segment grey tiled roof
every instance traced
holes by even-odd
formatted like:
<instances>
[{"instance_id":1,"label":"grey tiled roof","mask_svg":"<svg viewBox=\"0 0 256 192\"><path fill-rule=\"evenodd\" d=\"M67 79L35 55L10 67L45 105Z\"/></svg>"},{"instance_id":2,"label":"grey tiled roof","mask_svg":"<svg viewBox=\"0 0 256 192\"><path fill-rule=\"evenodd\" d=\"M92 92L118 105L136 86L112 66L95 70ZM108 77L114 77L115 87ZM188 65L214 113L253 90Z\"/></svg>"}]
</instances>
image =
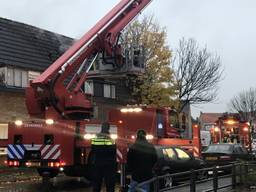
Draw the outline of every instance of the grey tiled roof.
<instances>
[{"instance_id":1,"label":"grey tiled roof","mask_svg":"<svg viewBox=\"0 0 256 192\"><path fill-rule=\"evenodd\" d=\"M39 71L43 71L57 59L61 55L65 52L65 50L73 44L74 40L71 38L42 29L29 25L6 19L0 17L0 65L6 65L24 68L27 69Z\"/></svg>"}]
</instances>

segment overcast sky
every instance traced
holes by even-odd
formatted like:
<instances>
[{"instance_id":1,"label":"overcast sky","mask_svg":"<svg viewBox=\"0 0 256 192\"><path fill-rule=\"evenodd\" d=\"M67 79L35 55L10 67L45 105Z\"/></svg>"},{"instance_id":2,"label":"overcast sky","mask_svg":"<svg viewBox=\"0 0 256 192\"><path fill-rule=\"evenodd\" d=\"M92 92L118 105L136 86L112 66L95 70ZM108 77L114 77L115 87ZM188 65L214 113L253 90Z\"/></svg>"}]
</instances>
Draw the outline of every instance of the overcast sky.
<instances>
[{"instance_id":1,"label":"overcast sky","mask_svg":"<svg viewBox=\"0 0 256 192\"><path fill-rule=\"evenodd\" d=\"M215 104L207 104L192 108L192 113L194 117L198 115L200 111L205 112L224 112L228 110L227 104L233 96L242 91L256 86L256 64L255 60L256 54L256 0L158 0L154 0L143 12L144 14L153 13L161 24L167 28L168 36L168 44L174 50L177 46L178 42L182 37L189 38L195 38L201 46L207 45L209 51L220 56L224 70L224 78L220 85L218 100ZM38 0L12 0L4 1L2 0L0 4L0 17L11 19L76 38L80 37L87 31L116 4L120 1L118 0Z\"/></svg>"}]
</instances>

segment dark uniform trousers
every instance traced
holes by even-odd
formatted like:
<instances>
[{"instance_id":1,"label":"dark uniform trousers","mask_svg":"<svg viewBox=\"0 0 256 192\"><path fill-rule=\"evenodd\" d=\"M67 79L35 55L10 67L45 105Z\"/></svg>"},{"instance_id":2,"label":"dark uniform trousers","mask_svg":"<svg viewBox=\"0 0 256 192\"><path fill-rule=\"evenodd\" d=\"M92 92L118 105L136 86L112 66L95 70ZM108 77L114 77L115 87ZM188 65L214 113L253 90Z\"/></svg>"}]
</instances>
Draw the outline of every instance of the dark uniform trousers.
<instances>
[{"instance_id":1,"label":"dark uniform trousers","mask_svg":"<svg viewBox=\"0 0 256 192\"><path fill-rule=\"evenodd\" d=\"M112 140L110 138L106 137L102 137L98 136L91 141L94 162L92 166L93 170L93 192L100 192L101 190L103 179L104 179L106 186L106 191L109 192L114 192L115 190L115 185L116 165L116 146Z\"/></svg>"},{"instance_id":2,"label":"dark uniform trousers","mask_svg":"<svg viewBox=\"0 0 256 192\"><path fill-rule=\"evenodd\" d=\"M105 165L98 166L96 164L94 167L93 192L100 192L101 190L102 182L104 177L105 185L106 183L106 188L107 192L114 192L115 190L115 180L116 166L107 165L103 166Z\"/></svg>"}]
</instances>

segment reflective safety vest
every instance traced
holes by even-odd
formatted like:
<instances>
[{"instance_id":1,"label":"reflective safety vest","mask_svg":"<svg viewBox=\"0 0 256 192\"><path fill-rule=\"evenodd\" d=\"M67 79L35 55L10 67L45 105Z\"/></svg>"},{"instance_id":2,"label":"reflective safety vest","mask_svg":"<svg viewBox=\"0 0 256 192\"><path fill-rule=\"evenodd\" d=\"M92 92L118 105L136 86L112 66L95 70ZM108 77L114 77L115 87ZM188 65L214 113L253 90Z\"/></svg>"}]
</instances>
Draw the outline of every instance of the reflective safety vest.
<instances>
[{"instance_id":1,"label":"reflective safety vest","mask_svg":"<svg viewBox=\"0 0 256 192\"><path fill-rule=\"evenodd\" d=\"M93 138L91 141L91 144L94 145L115 145L114 141L112 139L100 137L95 137L97 138Z\"/></svg>"},{"instance_id":2,"label":"reflective safety vest","mask_svg":"<svg viewBox=\"0 0 256 192\"><path fill-rule=\"evenodd\" d=\"M92 164L99 165L115 165L116 161L116 146L113 140L106 135L98 134L96 137L91 140L91 160Z\"/></svg>"}]
</instances>

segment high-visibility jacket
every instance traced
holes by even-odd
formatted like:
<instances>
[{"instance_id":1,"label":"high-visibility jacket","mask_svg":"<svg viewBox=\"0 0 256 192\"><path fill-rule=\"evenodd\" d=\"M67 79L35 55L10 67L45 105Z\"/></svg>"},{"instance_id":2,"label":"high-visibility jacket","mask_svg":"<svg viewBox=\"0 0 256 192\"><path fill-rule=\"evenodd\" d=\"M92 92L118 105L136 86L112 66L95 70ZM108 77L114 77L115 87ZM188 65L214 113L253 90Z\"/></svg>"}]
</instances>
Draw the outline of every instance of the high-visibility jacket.
<instances>
[{"instance_id":1,"label":"high-visibility jacket","mask_svg":"<svg viewBox=\"0 0 256 192\"><path fill-rule=\"evenodd\" d=\"M91 140L91 163L95 165L112 165L116 164L116 147L115 143L108 135L102 134L97 134L96 137Z\"/></svg>"},{"instance_id":2,"label":"high-visibility jacket","mask_svg":"<svg viewBox=\"0 0 256 192\"><path fill-rule=\"evenodd\" d=\"M110 145L114 145L114 143L112 139L101 137L95 137L97 138L93 138L91 141L91 145L99 146Z\"/></svg>"}]
</instances>

